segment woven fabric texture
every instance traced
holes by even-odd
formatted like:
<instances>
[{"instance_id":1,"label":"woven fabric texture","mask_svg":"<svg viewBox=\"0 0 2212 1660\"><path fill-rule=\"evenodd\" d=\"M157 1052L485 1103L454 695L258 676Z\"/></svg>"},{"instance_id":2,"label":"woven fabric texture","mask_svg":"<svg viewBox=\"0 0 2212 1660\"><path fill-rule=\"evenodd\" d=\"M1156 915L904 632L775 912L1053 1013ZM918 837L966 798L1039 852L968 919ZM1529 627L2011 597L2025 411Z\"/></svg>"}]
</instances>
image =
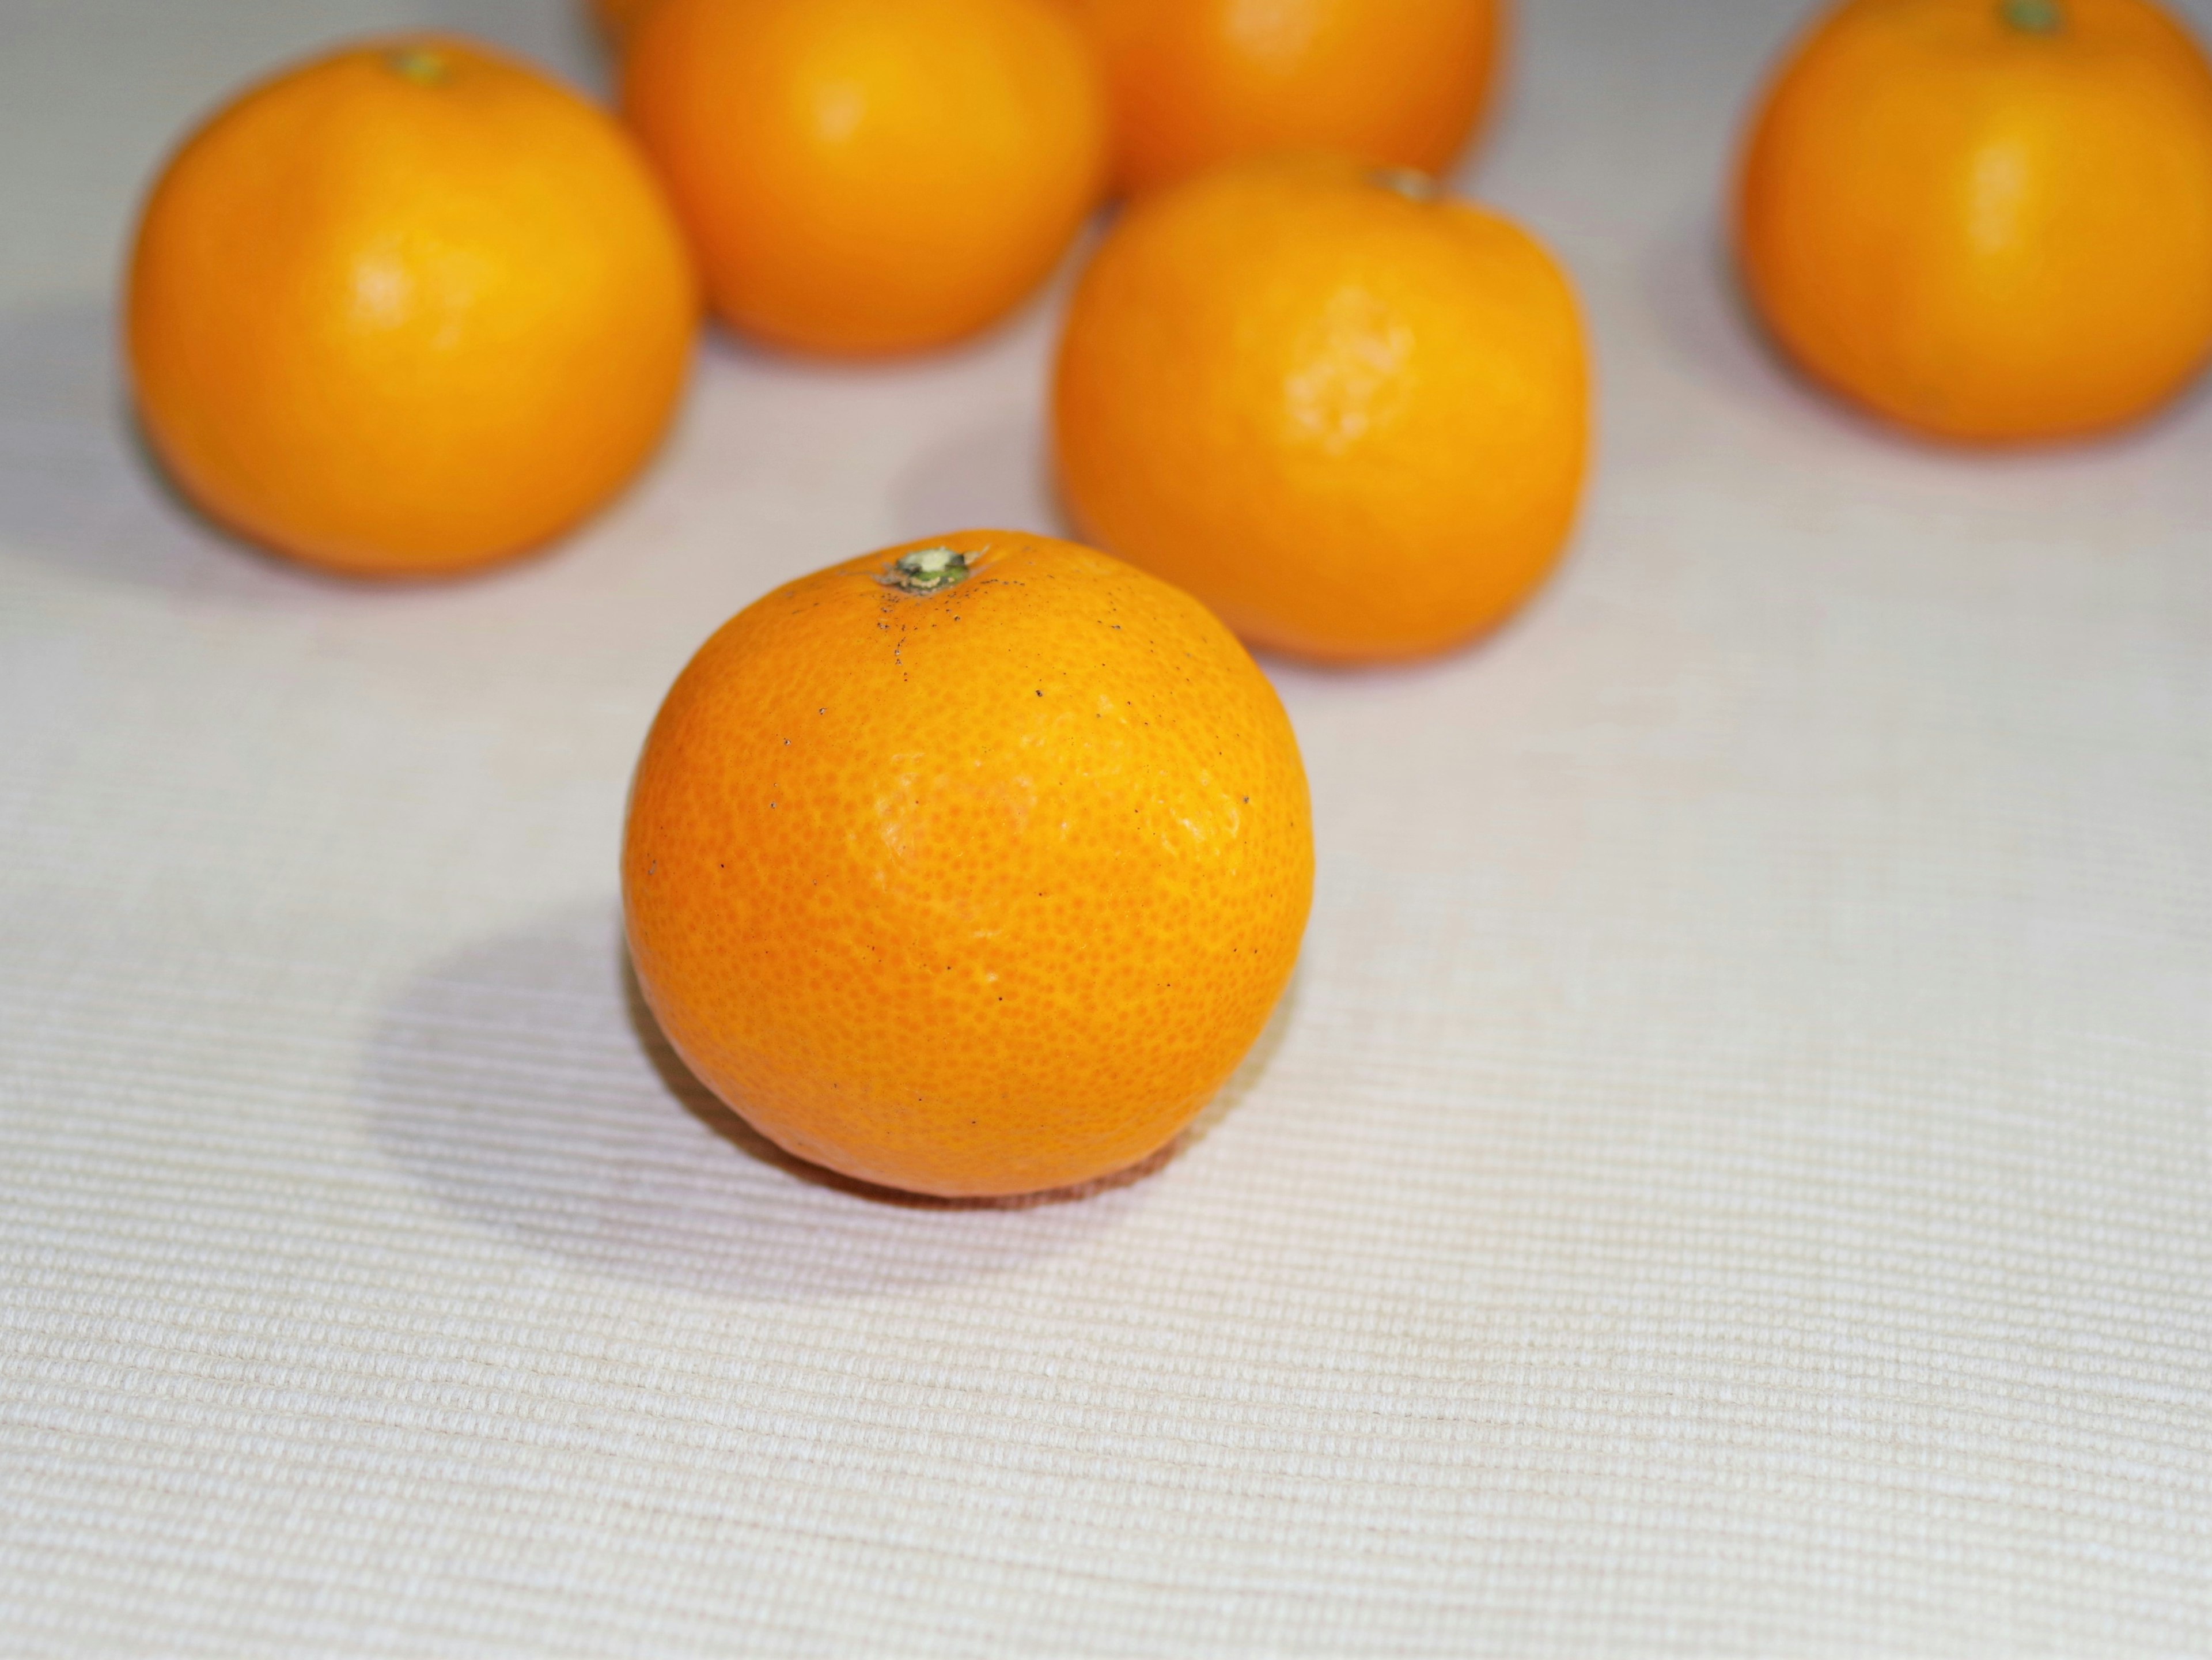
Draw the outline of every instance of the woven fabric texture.
<instances>
[{"instance_id":1,"label":"woven fabric texture","mask_svg":"<svg viewBox=\"0 0 2212 1660\"><path fill-rule=\"evenodd\" d=\"M1717 252L1717 204L1738 112L1800 8L1753 0L1526 0L1510 108L1460 184L1525 218L1571 264L1593 325L1605 402L1599 470L1571 561L1523 618L1477 650L1400 673L1274 672L1306 746L1321 848L1316 911L1293 994L1236 1086L1164 1169L1086 1201L1011 1210L884 1204L779 1163L684 1077L634 1006L617 939L616 854L629 765L668 680L715 623L781 579L895 539L973 524L1057 525L1042 464L1042 386L1063 286L974 349L884 370L811 368L713 341L670 453L616 510L551 557L466 586L364 591L283 569L205 529L163 491L131 440L112 346L115 268L137 192L179 125L247 75L336 35L422 20L489 33L590 78L603 73L566 0L6 0L0 76L0 1652L27 1656L1468 1656L2212 1654L2212 400L2095 447L1996 458L1911 447L1796 385L1745 325Z\"/></svg>"}]
</instances>

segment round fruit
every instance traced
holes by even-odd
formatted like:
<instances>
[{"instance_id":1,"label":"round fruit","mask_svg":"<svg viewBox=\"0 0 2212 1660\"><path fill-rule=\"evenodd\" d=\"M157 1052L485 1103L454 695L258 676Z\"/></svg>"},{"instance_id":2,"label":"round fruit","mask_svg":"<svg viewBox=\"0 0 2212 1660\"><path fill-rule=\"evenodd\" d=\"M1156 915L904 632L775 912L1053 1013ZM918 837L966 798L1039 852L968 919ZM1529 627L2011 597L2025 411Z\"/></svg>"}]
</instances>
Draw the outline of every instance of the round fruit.
<instances>
[{"instance_id":1,"label":"round fruit","mask_svg":"<svg viewBox=\"0 0 2212 1660\"><path fill-rule=\"evenodd\" d=\"M1372 161L1442 173L1462 148L1488 99L1503 32L1503 0L1065 0L1090 30L1106 66L1115 110L1115 184L1122 191L1148 190L1235 157L1284 148L1334 148Z\"/></svg>"},{"instance_id":2,"label":"round fruit","mask_svg":"<svg viewBox=\"0 0 2212 1660\"><path fill-rule=\"evenodd\" d=\"M797 1155L877 1184L943 1195L1009 1195L1076 1183L1129 1165L1165 1145L1224 1083L1261 1030L1293 967L1310 899L1312 859L1307 787L1290 724L1266 678L1218 623L1188 597L1109 557L1067 543L1011 532L969 532L855 559L786 586L746 609L708 641L676 682L647 738L633 788L623 865L629 939L641 988L669 1039L704 1083L767 1136Z\"/></svg>"},{"instance_id":3,"label":"round fruit","mask_svg":"<svg viewBox=\"0 0 2212 1660\"><path fill-rule=\"evenodd\" d=\"M1346 663L1412 657L1445 649L1498 623L1534 590L1554 562L1572 521L1585 463L1588 379L1582 329L1569 283L1541 246L1508 221L1430 192L1424 179L1322 155L1237 163L1138 202L1111 232L1076 290L1060 350L1056 390L1056 447L1066 500L1081 523L1107 547L1199 596L1251 642L1307 658Z\"/></svg>"},{"instance_id":4,"label":"round fruit","mask_svg":"<svg viewBox=\"0 0 2212 1660\"><path fill-rule=\"evenodd\" d=\"M128 299L129 356L144 430L185 492L214 516L279 552L354 575L420 575L453 572L521 553L565 530L605 502L649 458L677 408L699 315L695 281L680 233L643 161L621 128L582 99L483 47L451 37L416 37L368 44L292 70L242 95L185 142L155 185L138 232Z\"/></svg>"},{"instance_id":5,"label":"round fruit","mask_svg":"<svg viewBox=\"0 0 2212 1660\"><path fill-rule=\"evenodd\" d=\"M2050 439L2093 432L2136 418L2176 394L2212 355L2212 69L2182 27L2144 0L1851 0L1816 27L1781 72L1752 129L1741 179L1736 240L1748 290L1776 339L1814 378L1881 415L1923 432L1965 441Z\"/></svg>"},{"instance_id":6,"label":"round fruit","mask_svg":"<svg viewBox=\"0 0 2212 1660\"><path fill-rule=\"evenodd\" d=\"M702 258L714 307L730 325L792 348L832 354L886 354L942 344L994 322L1037 287L1061 256L1101 193L1107 138L1104 94L1080 33L1050 0L661 0L633 38L624 69L623 107L662 169Z\"/></svg>"}]
</instances>

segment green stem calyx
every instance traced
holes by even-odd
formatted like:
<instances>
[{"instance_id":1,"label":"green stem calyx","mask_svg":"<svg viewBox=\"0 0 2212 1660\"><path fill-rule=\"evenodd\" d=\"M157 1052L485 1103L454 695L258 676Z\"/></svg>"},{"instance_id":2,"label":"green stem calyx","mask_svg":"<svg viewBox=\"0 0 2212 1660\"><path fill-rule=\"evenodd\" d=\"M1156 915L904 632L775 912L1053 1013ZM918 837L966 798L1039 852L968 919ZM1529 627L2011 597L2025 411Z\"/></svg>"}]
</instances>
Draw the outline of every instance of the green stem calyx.
<instances>
[{"instance_id":1,"label":"green stem calyx","mask_svg":"<svg viewBox=\"0 0 2212 1660\"><path fill-rule=\"evenodd\" d=\"M439 84L448 79L452 70L443 54L427 47L411 46L397 48L387 54L386 62L390 69L403 78L419 85L432 86Z\"/></svg>"},{"instance_id":2,"label":"green stem calyx","mask_svg":"<svg viewBox=\"0 0 2212 1660\"><path fill-rule=\"evenodd\" d=\"M890 569L879 577L880 581L910 593L927 594L963 581L971 573L967 555L945 547L933 547L910 551L901 556Z\"/></svg>"},{"instance_id":3,"label":"green stem calyx","mask_svg":"<svg viewBox=\"0 0 2212 1660\"><path fill-rule=\"evenodd\" d=\"M2002 0L2001 13L2007 24L2021 32L2039 34L2057 33L2063 28L2066 20L2061 0Z\"/></svg>"}]
</instances>

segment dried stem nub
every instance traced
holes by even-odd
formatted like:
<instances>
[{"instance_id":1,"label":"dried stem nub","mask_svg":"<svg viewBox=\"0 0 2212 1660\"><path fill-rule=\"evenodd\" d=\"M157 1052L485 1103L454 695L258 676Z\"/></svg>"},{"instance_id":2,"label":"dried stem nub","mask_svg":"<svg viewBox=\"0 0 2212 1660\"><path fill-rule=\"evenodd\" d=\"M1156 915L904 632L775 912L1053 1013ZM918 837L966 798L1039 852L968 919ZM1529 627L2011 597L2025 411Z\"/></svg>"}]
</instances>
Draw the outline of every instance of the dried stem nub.
<instances>
[{"instance_id":1,"label":"dried stem nub","mask_svg":"<svg viewBox=\"0 0 2212 1660\"><path fill-rule=\"evenodd\" d=\"M971 573L967 554L942 546L916 550L902 555L878 579L885 585L895 587L910 593L923 594L933 593L963 581Z\"/></svg>"}]
</instances>

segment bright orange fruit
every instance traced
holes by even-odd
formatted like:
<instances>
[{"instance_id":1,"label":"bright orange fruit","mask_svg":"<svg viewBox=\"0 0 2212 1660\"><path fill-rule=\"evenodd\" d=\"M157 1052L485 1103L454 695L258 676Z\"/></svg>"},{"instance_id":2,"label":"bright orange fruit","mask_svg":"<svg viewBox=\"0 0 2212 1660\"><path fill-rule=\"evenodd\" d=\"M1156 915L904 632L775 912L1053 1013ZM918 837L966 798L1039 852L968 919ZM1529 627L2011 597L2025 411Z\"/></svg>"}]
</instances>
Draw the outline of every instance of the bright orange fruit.
<instances>
[{"instance_id":1,"label":"bright orange fruit","mask_svg":"<svg viewBox=\"0 0 2212 1660\"><path fill-rule=\"evenodd\" d=\"M138 232L127 299L130 364L146 434L185 491L214 516L279 552L354 575L420 575L453 572L521 553L567 529L606 502L648 459L673 415L687 374L700 307L683 237L646 165L623 129L582 98L477 44L433 35L369 43L284 72L228 106L186 142L155 185Z\"/></svg>"},{"instance_id":2,"label":"bright orange fruit","mask_svg":"<svg viewBox=\"0 0 2212 1660\"><path fill-rule=\"evenodd\" d=\"M1107 236L1073 296L1059 356L1055 441L1066 497L1082 526L1106 547L1198 595L1249 642L1303 657L1343 663L1413 657L1445 649L1498 623L1533 591L1554 563L1572 521L1584 469L1589 399L1583 330L1566 277L1534 239L1503 218L1432 193L1423 179L1312 155L1236 163L1136 202Z\"/></svg>"},{"instance_id":3,"label":"bright orange fruit","mask_svg":"<svg viewBox=\"0 0 2212 1660\"><path fill-rule=\"evenodd\" d=\"M1486 108L1501 52L1505 0L1064 0L1089 29L1108 71L1115 111L1116 187L1126 192L1148 190L1235 157L1283 148L1341 149L1370 161L1441 173L1451 164Z\"/></svg>"},{"instance_id":4,"label":"bright orange fruit","mask_svg":"<svg viewBox=\"0 0 2212 1660\"><path fill-rule=\"evenodd\" d=\"M1108 141L1103 89L1080 33L1051 0L661 0L635 33L624 63L623 106L665 173L703 263L713 306L730 325L792 348L831 354L884 354L940 345L996 321L1036 288L1060 258L1101 193Z\"/></svg>"},{"instance_id":5,"label":"bright orange fruit","mask_svg":"<svg viewBox=\"0 0 2212 1660\"><path fill-rule=\"evenodd\" d=\"M2212 356L2212 67L2180 24L2145 0L1852 0L1828 15L1796 49L1767 94L1749 133L1737 202L1737 247L1749 292L1776 339L1814 378L1877 413L1924 433L1964 441L2031 441L2089 433L2136 418L2174 396Z\"/></svg>"},{"instance_id":6,"label":"bright orange fruit","mask_svg":"<svg viewBox=\"0 0 2212 1660\"><path fill-rule=\"evenodd\" d=\"M1309 907L1313 868L1307 787L1292 730L1271 687L1237 642L1196 601L1114 559L1065 542L1011 532L969 532L857 558L783 587L746 609L708 641L675 683L643 748L630 802L623 867L629 938L641 989L676 1049L714 1092L783 1148L859 1179L932 1195L1003 1196L1073 1184L1131 1164L1165 1145L1224 1083L1261 1030L1292 969Z\"/></svg>"}]
</instances>

